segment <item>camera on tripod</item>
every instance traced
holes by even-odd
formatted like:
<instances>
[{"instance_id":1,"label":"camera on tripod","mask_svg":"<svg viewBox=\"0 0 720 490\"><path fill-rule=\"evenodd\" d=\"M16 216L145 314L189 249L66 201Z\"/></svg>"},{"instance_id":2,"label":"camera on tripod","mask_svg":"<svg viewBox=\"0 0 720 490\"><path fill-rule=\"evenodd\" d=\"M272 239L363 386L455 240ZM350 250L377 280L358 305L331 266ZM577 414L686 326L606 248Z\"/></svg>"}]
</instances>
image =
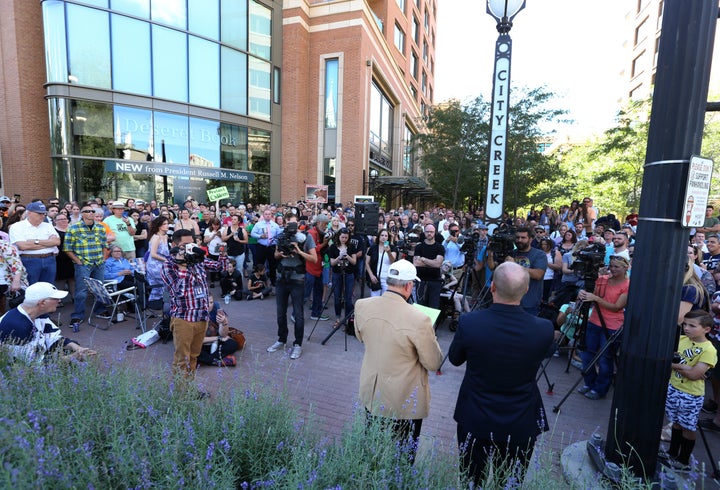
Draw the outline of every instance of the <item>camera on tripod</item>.
<instances>
[{"instance_id":1,"label":"camera on tripod","mask_svg":"<svg viewBox=\"0 0 720 490\"><path fill-rule=\"evenodd\" d=\"M423 240L424 236L422 230L418 225L412 231L405 234L404 236L404 240L398 242L398 249L401 253L408 254L413 247L415 245L419 243Z\"/></svg>"},{"instance_id":2,"label":"camera on tripod","mask_svg":"<svg viewBox=\"0 0 720 490\"><path fill-rule=\"evenodd\" d=\"M277 237L276 245L279 252L286 255L291 255L295 253L295 242L299 246L305 242L306 238L305 234L298 231L298 223L293 221L287 223L282 234Z\"/></svg>"},{"instance_id":3,"label":"camera on tripod","mask_svg":"<svg viewBox=\"0 0 720 490\"><path fill-rule=\"evenodd\" d=\"M598 277L600 268L604 267L605 253L605 245L600 243L593 243L584 248L573 253L575 259L570 267L578 276L586 281L586 289L588 286L588 281L595 281Z\"/></svg>"}]
</instances>

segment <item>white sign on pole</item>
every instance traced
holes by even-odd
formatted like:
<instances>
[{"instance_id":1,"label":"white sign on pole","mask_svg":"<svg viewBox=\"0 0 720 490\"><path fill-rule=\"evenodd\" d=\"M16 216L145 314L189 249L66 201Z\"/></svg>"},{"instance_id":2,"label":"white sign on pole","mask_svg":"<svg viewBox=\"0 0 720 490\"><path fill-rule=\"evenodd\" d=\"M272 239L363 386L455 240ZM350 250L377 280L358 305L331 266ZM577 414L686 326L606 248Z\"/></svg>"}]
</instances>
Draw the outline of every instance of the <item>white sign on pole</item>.
<instances>
[{"instance_id":1,"label":"white sign on pole","mask_svg":"<svg viewBox=\"0 0 720 490\"><path fill-rule=\"evenodd\" d=\"M683 214L681 218L681 223L683 227L704 227L705 213L708 202L713 171L714 162L710 159L697 156L691 156L685 193Z\"/></svg>"}]
</instances>

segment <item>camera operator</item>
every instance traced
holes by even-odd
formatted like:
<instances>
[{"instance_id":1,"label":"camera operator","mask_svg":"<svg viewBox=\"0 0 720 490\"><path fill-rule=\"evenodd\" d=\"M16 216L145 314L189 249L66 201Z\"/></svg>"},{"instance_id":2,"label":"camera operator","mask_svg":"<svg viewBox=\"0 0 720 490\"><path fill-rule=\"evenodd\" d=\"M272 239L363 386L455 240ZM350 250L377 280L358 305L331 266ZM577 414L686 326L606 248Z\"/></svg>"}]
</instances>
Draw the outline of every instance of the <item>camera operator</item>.
<instances>
[{"instance_id":1,"label":"camera operator","mask_svg":"<svg viewBox=\"0 0 720 490\"><path fill-rule=\"evenodd\" d=\"M228 260L225 251L221 252L217 262L206 258L203 250L194 245L193 231L188 229L179 229L172 236L172 247L169 252L171 259L164 262L161 275L171 299L170 318L170 327L173 333L173 341L175 348L173 364L176 373L181 374L186 378L191 377L197 368L197 358L200 353L207 326L208 312L210 308L207 278L207 270L224 271Z\"/></svg>"},{"instance_id":2,"label":"camera operator","mask_svg":"<svg viewBox=\"0 0 720 490\"><path fill-rule=\"evenodd\" d=\"M459 225L453 222L449 226L449 235L443 240L443 245L445 252L444 256L446 261L449 261L454 269L461 269L465 263L465 253L460 250L464 242L464 237L460 233Z\"/></svg>"},{"instance_id":3,"label":"camera operator","mask_svg":"<svg viewBox=\"0 0 720 490\"><path fill-rule=\"evenodd\" d=\"M527 312L533 315L537 315L542 297L543 289L543 283L545 272L548 266L546 254L539 250L531 247L531 232L529 228L525 227L520 227L515 232L515 250L506 256L504 261L508 261L517 263L527 269L530 277L530 283L528 291L522 298L521 305ZM498 264L495 262L494 253L488 255L488 265L493 271Z\"/></svg>"},{"instance_id":4,"label":"camera operator","mask_svg":"<svg viewBox=\"0 0 720 490\"><path fill-rule=\"evenodd\" d=\"M292 296L294 320L294 343L290 359L298 359L301 355L301 349L304 333L304 296L306 269L305 262L316 263L318 259L315 241L311 235L298 232L298 216L292 212L285 215L286 224L283 234L278 237L274 257L277 262L276 295L276 306L278 330L278 339L274 344L267 348L268 353L284 349L288 335L287 316L288 300Z\"/></svg>"},{"instance_id":5,"label":"camera operator","mask_svg":"<svg viewBox=\"0 0 720 490\"><path fill-rule=\"evenodd\" d=\"M439 309L440 303L440 294L442 286L442 277L440 269L444 260L445 250L441 243L436 242L436 231L435 226L431 223L427 223L424 228L425 240L415 246L414 252L413 263L417 268L418 276L421 280L421 284L418 290L418 303L432 308Z\"/></svg>"}]
</instances>

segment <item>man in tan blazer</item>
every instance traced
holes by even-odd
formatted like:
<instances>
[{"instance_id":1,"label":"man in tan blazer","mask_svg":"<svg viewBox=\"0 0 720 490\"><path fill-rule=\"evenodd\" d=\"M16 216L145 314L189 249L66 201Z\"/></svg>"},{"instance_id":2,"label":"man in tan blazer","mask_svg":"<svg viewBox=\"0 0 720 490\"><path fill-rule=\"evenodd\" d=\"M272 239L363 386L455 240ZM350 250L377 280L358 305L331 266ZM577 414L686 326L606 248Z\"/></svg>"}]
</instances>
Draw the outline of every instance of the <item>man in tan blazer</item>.
<instances>
[{"instance_id":1,"label":"man in tan blazer","mask_svg":"<svg viewBox=\"0 0 720 490\"><path fill-rule=\"evenodd\" d=\"M437 341L431 320L428 316L406 303L412 292L415 280L419 280L415 266L406 260L399 260L390 266L387 279L388 290L381 296L357 300L355 307L355 325L357 338L365 344L365 353L360 375L360 399L366 409L369 420L379 417L392 420L392 430L397 440L408 443L408 452L412 462L414 458L423 418L428 417L430 397L427 371L439 369L443 359L443 354Z\"/></svg>"}]
</instances>

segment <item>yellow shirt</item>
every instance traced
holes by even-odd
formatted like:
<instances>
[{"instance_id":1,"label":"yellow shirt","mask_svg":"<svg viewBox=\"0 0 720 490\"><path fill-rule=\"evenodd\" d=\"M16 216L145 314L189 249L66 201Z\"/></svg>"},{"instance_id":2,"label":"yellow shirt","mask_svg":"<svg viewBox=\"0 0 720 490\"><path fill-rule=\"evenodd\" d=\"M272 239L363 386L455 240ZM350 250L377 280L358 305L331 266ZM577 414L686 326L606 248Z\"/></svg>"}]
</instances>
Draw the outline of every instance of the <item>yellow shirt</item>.
<instances>
[{"instance_id":1,"label":"yellow shirt","mask_svg":"<svg viewBox=\"0 0 720 490\"><path fill-rule=\"evenodd\" d=\"M681 358L681 364L685 364L691 366L695 366L698 362L702 362L710 366L710 368L714 367L717 362L717 354L716 350L710 341L706 340L698 343L691 341L686 335L681 335L678 348ZM699 396L704 396L705 392L705 379L695 380L687 379L678 372L673 369L670 379L670 384L677 389L689 394Z\"/></svg>"}]
</instances>

